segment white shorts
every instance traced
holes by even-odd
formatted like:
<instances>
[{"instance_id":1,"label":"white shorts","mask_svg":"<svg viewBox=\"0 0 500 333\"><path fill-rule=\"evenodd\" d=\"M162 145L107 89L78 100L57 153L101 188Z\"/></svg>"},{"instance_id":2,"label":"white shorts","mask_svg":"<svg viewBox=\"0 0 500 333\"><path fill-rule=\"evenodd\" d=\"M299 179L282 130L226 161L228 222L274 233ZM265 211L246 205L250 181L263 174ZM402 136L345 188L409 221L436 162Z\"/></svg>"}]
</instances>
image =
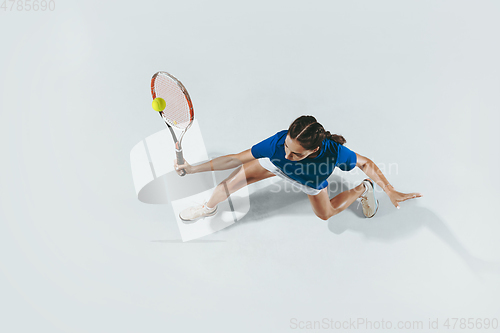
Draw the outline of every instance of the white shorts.
<instances>
[{"instance_id":1,"label":"white shorts","mask_svg":"<svg viewBox=\"0 0 500 333\"><path fill-rule=\"evenodd\" d=\"M293 179L288 176L280 169L271 162L269 158L260 158L258 160L261 166L272 173L290 183L295 187L301 190L305 193L309 195L318 195L322 191L303 184Z\"/></svg>"}]
</instances>

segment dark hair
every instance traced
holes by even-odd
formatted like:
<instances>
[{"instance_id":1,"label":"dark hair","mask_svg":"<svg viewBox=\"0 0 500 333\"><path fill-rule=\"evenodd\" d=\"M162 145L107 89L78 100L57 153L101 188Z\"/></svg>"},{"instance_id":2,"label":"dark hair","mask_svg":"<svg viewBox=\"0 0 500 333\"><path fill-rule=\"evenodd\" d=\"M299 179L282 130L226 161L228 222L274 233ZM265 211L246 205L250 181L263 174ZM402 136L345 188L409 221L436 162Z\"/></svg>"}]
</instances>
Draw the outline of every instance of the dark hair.
<instances>
[{"instance_id":1,"label":"dark hair","mask_svg":"<svg viewBox=\"0 0 500 333\"><path fill-rule=\"evenodd\" d=\"M298 140L302 147L308 150L312 150L317 147L321 147L322 142L325 138L330 139L342 145L343 145L347 142L343 136L335 134L331 134L329 131L325 131L324 127L316 121L315 117L307 115L309 116L301 116L295 120L290 126L288 132L291 139Z\"/></svg>"}]
</instances>

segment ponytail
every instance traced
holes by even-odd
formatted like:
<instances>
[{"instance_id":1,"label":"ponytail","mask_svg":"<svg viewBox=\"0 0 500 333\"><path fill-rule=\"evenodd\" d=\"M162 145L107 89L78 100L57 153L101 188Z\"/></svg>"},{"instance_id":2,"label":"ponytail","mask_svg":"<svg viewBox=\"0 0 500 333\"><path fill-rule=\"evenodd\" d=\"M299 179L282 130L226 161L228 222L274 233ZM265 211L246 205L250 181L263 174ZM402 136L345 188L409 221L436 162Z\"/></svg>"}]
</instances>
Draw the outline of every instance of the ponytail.
<instances>
[{"instance_id":1,"label":"ponytail","mask_svg":"<svg viewBox=\"0 0 500 333\"><path fill-rule=\"evenodd\" d=\"M334 141L342 145L343 145L346 143L346 139L341 135L336 134L332 134L328 131L325 131L325 136L326 138Z\"/></svg>"}]
</instances>

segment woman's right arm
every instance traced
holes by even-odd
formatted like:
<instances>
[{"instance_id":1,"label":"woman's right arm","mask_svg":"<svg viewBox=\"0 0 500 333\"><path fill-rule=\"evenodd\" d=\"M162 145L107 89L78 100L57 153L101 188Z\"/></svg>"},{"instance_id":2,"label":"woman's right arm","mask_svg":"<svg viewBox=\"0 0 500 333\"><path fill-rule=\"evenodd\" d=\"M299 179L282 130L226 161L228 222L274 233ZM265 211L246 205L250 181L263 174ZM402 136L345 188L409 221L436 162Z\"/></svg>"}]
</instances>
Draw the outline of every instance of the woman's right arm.
<instances>
[{"instance_id":1,"label":"woman's right arm","mask_svg":"<svg viewBox=\"0 0 500 333\"><path fill-rule=\"evenodd\" d=\"M197 173L202 172L214 170L222 170L231 169L236 167L240 165L255 159L252 154L250 149L244 151L237 154L231 154L219 157L216 158L208 162L203 163L199 165L189 165L185 160L185 163L181 165L177 165L177 161L174 162L175 169L179 173L183 169L189 174Z\"/></svg>"}]
</instances>

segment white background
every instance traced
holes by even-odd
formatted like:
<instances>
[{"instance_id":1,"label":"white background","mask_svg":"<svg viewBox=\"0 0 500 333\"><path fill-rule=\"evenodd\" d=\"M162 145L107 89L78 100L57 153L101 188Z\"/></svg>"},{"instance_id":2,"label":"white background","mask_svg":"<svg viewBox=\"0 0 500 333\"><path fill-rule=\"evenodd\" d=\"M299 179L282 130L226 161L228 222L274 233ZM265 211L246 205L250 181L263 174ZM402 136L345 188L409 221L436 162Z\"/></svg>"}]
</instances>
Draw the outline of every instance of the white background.
<instances>
[{"instance_id":1,"label":"white background","mask_svg":"<svg viewBox=\"0 0 500 333\"><path fill-rule=\"evenodd\" d=\"M1 51L0 55L1 121L0 254L1 330L7 332L294 332L292 321L367 319L373 321L423 321L426 329L430 317L442 325L447 318L500 318L499 186L497 169L499 164L500 48L498 41L500 5L497 1L127 1L56 1L55 11L35 12L0 10ZM150 106L149 78L160 69L177 75L188 89L211 157L241 151L285 128L300 114L313 114L330 132L344 135L349 148L381 164L397 163L399 172L386 175L398 191L422 192L424 197L394 208L383 193L378 196L382 207L374 219L363 219L358 203L326 222L315 217L305 194L259 190L250 197L251 210L243 220L222 231L197 241L182 244L170 205L148 205L136 200L128 156L135 143L165 127Z\"/></svg>"}]
</instances>

